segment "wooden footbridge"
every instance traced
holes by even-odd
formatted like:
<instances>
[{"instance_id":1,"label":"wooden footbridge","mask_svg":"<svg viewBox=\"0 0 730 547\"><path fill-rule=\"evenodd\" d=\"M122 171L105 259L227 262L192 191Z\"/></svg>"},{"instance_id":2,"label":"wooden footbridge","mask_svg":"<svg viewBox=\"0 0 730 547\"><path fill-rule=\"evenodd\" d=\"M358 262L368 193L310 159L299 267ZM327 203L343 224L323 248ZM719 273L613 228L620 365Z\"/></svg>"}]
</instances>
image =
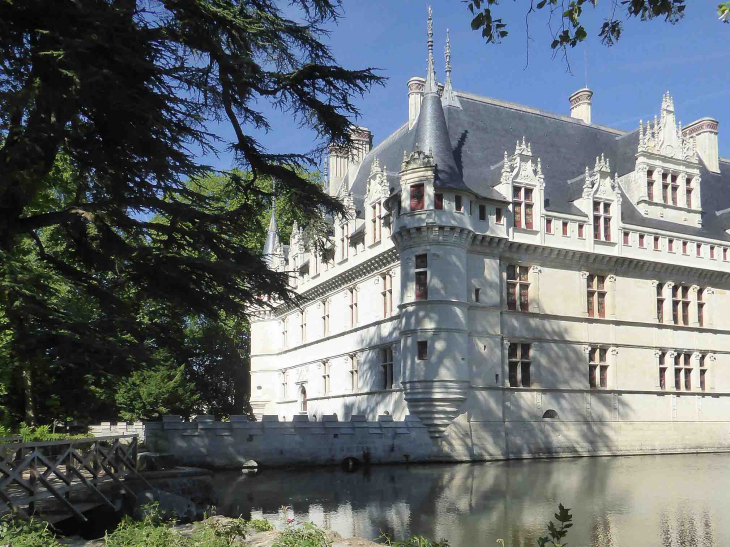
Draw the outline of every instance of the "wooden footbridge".
<instances>
[{"instance_id":1,"label":"wooden footbridge","mask_svg":"<svg viewBox=\"0 0 730 547\"><path fill-rule=\"evenodd\" d=\"M23 518L33 516L54 522L73 516L83 521L87 520L83 512L103 504L115 509L114 499L121 491L136 501L136 496L125 482L125 477L131 475L150 486L137 472L138 435L121 435L94 438L57 441L24 443L21 438L0 438L0 499L7 507L7 511Z\"/></svg>"}]
</instances>

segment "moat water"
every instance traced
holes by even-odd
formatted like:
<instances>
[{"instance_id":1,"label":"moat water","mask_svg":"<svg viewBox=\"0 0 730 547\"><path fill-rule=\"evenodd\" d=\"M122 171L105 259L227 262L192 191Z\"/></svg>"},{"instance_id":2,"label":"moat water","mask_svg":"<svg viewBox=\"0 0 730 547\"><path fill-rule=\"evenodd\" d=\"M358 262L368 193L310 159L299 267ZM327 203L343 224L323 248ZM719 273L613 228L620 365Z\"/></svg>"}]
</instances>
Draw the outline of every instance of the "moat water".
<instances>
[{"instance_id":1,"label":"moat water","mask_svg":"<svg viewBox=\"0 0 730 547\"><path fill-rule=\"evenodd\" d=\"M336 531L343 536L375 539L383 533L400 540L417 534L432 538L447 538L453 547L494 546L499 538L512 547L536 546L561 502L571 510L575 521L567 537L569 546L682 546L730 546L730 454L680 455L588 458L441 465L375 466L352 473L333 468L290 470L265 470L252 477L230 472L215 475L215 488L219 498L218 513L249 518L265 518L278 527L284 524L281 506L290 506L287 516L297 523L310 522Z\"/></svg>"}]
</instances>

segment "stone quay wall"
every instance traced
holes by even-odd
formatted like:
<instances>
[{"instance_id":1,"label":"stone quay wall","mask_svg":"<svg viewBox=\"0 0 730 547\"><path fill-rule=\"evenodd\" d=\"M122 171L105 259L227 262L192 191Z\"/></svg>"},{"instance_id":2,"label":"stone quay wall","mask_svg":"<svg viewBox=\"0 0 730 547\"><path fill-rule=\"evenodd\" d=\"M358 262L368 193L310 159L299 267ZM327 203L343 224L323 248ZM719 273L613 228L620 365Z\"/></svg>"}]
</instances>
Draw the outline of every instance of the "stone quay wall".
<instances>
[{"instance_id":1,"label":"stone quay wall","mask_svg":"<svg viewBox=\"0 0 730 547\"><path fill-rule=\"evenodd\" d=\"M162 422L145 423L147 444L152 451L173 453L183 465L212 468L239 468L248 460L254 460L262 466L305 465L325 465L340 464L348 458L355 458L361 463L398 463L414 461L426 461L433 450L433 443L426 429L416 417L409 417L403 422L394 422L391 416L380 416L377 422L367 422L364 416L353 415L349 422L339 422L336 416L323 416L321 421L311 423L306 415L294 416L293 422L280 422L277 416L264 415L262 421L250 422L248 416L232 416L229 422L214 421L212 416L198 416L194 421L184 422L177 416L165 416Z\"/></svg>"}]
</instances>

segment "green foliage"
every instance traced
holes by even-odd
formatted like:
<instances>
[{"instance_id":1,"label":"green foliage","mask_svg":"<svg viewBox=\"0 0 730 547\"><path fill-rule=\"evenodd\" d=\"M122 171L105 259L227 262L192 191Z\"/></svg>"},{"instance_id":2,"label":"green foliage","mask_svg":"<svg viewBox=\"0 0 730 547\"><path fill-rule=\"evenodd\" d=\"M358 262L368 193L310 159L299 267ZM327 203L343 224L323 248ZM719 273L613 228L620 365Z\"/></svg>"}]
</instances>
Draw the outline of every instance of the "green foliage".
<instances>
[{"instance_id":1,"label":"green foliage","mask_svg":"<svg viewBox=\"0 0 730 547\"><path fill-rule=\"evenodd\" d=\"M163 523L152 514L140 522L135 521L126 515L113 533L105 536L105 547L186 547L194 545L192 541L177 534L172 530L173 522Z\"/></svg>"},{"instance_id":2,"label":"green foliage","mask_svg":"<svg viewBox=\"0 0 730 547\"><path fill-rule=\"evenodd\" d=\"M120 416L124 419L130 421L159 419L166 414L179 414L187 417L194 411L200 397L192 383L185 377L185 365L177 367L161 364L153 368L133 372L128 378L121 381L116 394L116 401L120 410Z\"/></svg>"},{"instance_id":3,"label":"green foliage","mask_svg":"<svg viewBox=\"0 0 730 547\"><path fill-rule=\"evenodd\" d=\"M55 441L73 439L81 439L94 437L90 434L81 434L71 435L64 433L53 433L49 425L33 426L24 423L20 425L19 431L19 435L22 436L23 442L40 442Z\"/></svg>"},{"instance_id":4,"label":"green foliage","mask_svg":"<svg viewBox=\"0 0 730 547\"><path fill-rule=\"evenodd\" d=\"M358 111L352 99L384 81L370 69L348 70L338 65L326 44L324 25L341 16L338 0L298 0L284 11L275 0L223 0L88 2L28 0L0 2L0 253L0 422L116 418L115 388L119 378L174 362L195 382L197 348L218 347L224 356L239 351L240 359L228 361L225 403L229 411L243 412L245 384L233 371L242 360L236 326L245 330L248 310L268 303L265 294L290 302L295 298L285 273L270 270L260 248L272 199L283 199L282 212L320 233L323 214L345 212L341 202L324 192L318 178L307 174L318 167L319 153L329 144L351 148L349 129ZM263 103L282 110L321 137L311 154L270 153L257 142L256 135L270 129ZM234 152L236 170L220 173L199 161L194 153ZM200 343L189 340L188 323L226 321L225 329L206 329ZM201 404L216 400L217 392L201 388ZM207 131L218 124L228 139ZM270 181L277 180L276 197Z\"/></svg>"},{"instance_id":5,"label":"green foliage","mask_svg":"<svg viewBox=\"0 0 730 547\"><path fill-rule=\"evenodd\" d=\"M554 547L565 547L568 543L562 543L562 539L567 535L568 529L572 527L572 516L570 513L570 509L566 509L562 504L559 504L559 512L554 515L556 520L560 523L560 528L556 527L552 521L549 522L548 527L549 537L542 537L538 539L538 543L539 547L545 547L550 544Z\"/></svg>"},{"instance_id":6,"label":"green foliage","mask_svg":"<svg viewBox=\"0 0 730 547\"><path fill-rule=\"evenodd\" d=\"M62 546L55 538L55 535L51 532L46 522L37 520L32 518L28 521L24 521L19 519L14 519L9 515L3 515L0 519L0 545L6 545L14 547L49 547Z\"/></svg>"},{"instance_id":7,"label":"green foliage","mask_svg":"<svg viewBox=\"0 0 730 547\"><path fill-rule=\"evenodd\" d=\"M730 1L725 2L718 3L717 12L720 20L725 23L730 23Z\"/></svg>"},{"instance_id":8,"label":"green foliage","mask_svg":"<svg viewBox=\"0 0 730 547\"><path fill-rule=\"evenodd\" d=\"M438 541L430 540L419 535L403 541L393 541L388 537L384 535L377 539L383 542L384 545L395 547L449 547L449 542L445 539Z\"/></svg>"},{"instance_id":9,"label":"green foliage","mask_svg":"<svg viewBox=\"0 0 730 547\"><path fill-rule=\"evenodd\" d=\"M280 532L275 543L271 547L330 547L334 542L330 540L326 531L310 523L305 523L301 526L295 527L290 527Z\"/></svg>"},{"instance_id":10,"label":"green foliage","mask_svg":"<svg viewBox=\"0 0 730 547\"><path fill-rule=\"evenodd\" d=\"M565 51L588 38L588 32L582 24L584 8L589 5L595 8L599 5L597 0L540 0L536 2L532 0L526 6L526 22L532 14L543 10L547 16L547 24L552 35L551 49ZM676 24L684 17L686 5L685 0L626 0L621 2L606 3L607 14L597 34L604 45L611 46L619 39L623 31L623 19L635 18L644 21L660 18L671 24ZM498 0L466 0L467 6L472 16L471 26L472 30L479 30L487 43L498 43L508 35L507 23L493 13L498 4ZM730 19L730 2L723 2L718 5L717 12L721 20L727 23Z\"/></svg>"},{"instance_id":11,"label":"green foliage","mask_svg":"<svg viewBox=\"0 0 730 547\"><path fill-rule=\"evenodd\" d=\"M270 531L274 529L272 525L268 521L264 519L254 519L249 522L249 526L257 532L263 532Z\"/></svg>"}]
</instances>

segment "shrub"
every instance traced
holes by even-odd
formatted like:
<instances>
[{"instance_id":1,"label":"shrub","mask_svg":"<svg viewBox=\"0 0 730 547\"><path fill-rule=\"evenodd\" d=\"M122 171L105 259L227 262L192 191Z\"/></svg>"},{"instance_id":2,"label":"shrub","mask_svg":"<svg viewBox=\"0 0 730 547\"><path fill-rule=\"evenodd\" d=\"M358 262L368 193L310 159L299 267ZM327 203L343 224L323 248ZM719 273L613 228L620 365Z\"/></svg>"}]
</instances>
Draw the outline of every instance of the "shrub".
<instances>
[{"instance_id":1,"label":"shrub","mask_svg":"<svg viewBox=\"0 0 730 547\"><path fill-rule=\"evenodd\" d=\"M9 515L0 516L0 545L10 545L14 547L61 547L61 544L56 540L54 535L49 528L47 523L32 518L28 521L23 521L18 519L14 519Z\"/></svg>"},{"instance_id":2,"label":"shrub","mask_svg":"<svg viewBox=\"0 0 730 547\"><path fill-rule=\"evenodd\" d=\"M310 523L306 523L301 527L291 527L281 532L272 547L329 547L334 543L329 538L327 532Z\"/></svg>"},{"instance_id":3,"label":"shrub","mask_svg":"<svg viewBox=\"0 0 730 547\"><path fill-rule=\"evenodd\" d=\"M378 539L383 541L385 545L395 547L449 547L448 540L444 539L437 541L433 541L423 537L424 536L416 536L404 541L393 541L387 536L383 535Z\"/></svg>"}]
</instances>

